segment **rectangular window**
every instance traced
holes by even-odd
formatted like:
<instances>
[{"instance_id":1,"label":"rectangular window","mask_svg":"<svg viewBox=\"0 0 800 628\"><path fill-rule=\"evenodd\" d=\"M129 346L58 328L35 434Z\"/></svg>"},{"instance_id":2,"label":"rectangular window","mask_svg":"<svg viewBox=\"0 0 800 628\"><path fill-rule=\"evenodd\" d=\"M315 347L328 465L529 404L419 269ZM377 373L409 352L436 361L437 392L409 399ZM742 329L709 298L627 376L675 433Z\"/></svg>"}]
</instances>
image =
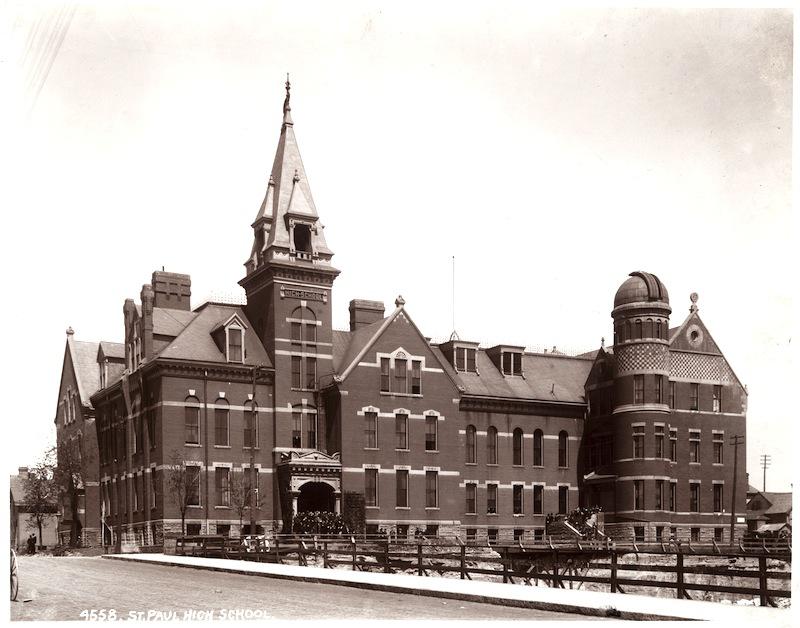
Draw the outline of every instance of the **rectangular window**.
<instances>
[{"instance_id":1,"label":"rectangular window","mask_svg":"<svg viewBox=\"0 0 800 628\"><path fill-rule=\"evenodd\" d=\"M220 446L229 446L229 411L227 406L223 407L216 406L214 411L215 415L215 445Z\"/></svg>"},{"instance_id":2,"label":"rectangular window","mask_svg":"<svg viewBox=\"0 0 800 628\"><path fill-rule=\"evenodd\" d=\"M699 383L691 383L690 386L690 410L699 410Z\"/></svg>"},{"instance_id":3,"label":"rectangular window","mask_svg":"<svg viewBox=\"0 0 800 628\"><path fill-rule=\"evenodd\" d=\"M716 432L712 434L713 442L713 462L719 464L723 464L723 456L724 434Z\"/></svg>"},{"instance_id":4,"label":"rectangular window","mask_svg":"<svg viewBox=\"0 0 800 628\"><path fill-rule=\"evenodd\" d=\"M302 358L299 356L291 356L291 387L298 389L302 387L302 372L301 374L302 366Z\"/></svg>"},{"instance_id":5,"label":"rectangular window","mask_svg":"<svg viewBox=\"0 0 800 628\"><path fill-rule=\"evenodd\" d=\"M645 539L645 530L644 526L634 526L634 541L637 543L644 543Z\"/></svg>"},{"instance_id":6,"label":"rectangular window","mask_svg":"<svg viewBox=\"0 0 800 628\"><path fill-rule=\"evenodd\" d=\"M533 533L534 537L534 541L543 541L544 539L544 528L535 528Z\"/></svg>"},{"instance_id":7,"label":"rectangular window","mask_svg":"<svg viewBox=\"0 0 800 628\"><path fill-rule=\"evenodd\" d=\"M437 451L437 434L438 416L425 416L426 426L426 434L425 447L426 451Z\"/></svg>"},{"instance_id":8,"label":"rectangular window","mask_svg":"<svg viewBox=\"0 0 800 628\"><path fill-rule=\"evenodd\" d=\"M304 326L304 330L305 336L304 341L308 343L316 343L316 338L317 328L316 324L312 323L305 323Z\"/></svg>"},{"instance_id":9,"label":"rectangular window","mask_svg":"<svg viewBox=\"0 0 800 628\"><path fill-rule=\"evenodd\" d=\"M300 322L291 322L291 338L292 344L300 344L302 341L302 327Z\"/></svg>"},{"instance_id":10,"label":"rectangular window","mask_svg":"<svg viewBox=\"0 0 800 628\"><path fill-rule=\"evenodd\" d=\"M522 375L522 369L521 360L522 354L517 352L511 352L507 351L502 353L502 367L504 375Z\"/></svg>"},{"instance_id":11,"label":"rectangular window","mask_svg":"<svg viewBox=\"0 0 800 628\"><path fill-rule=\"evenodd\" d=\"M375 449L378 448L377 433L378 424L377 413L373 412L365 412L365 448Z\"/></svg>"},{"instance_id":12,"label":"rectangular window","mask_svg":"<svg viewBox=\"0 0 800 628\"><path fill-rule=\"evenodd\" d=\"M644 450L645 426L633 426L633 458L639 459L644 458Z\"/></svg>"},{"instance_id":13,"label":"rectangular window","mask_svg":"<svg viewBox=\"0 0 800 628\"><path fill-rule=\"evenodd\" d=\"M672 513L677 511L677 482L670 482L669 489L669 509Z\"/></svg>"},{"instance_id":14,"label":"rectangular window","mask_svg":"<svg viewBox=\"0 0 800 628\"><path fill-rule=\"evenodd\" d=\"M713 399L712 408L713 412L717 413L721 413L722 389L722 385L713 385Z\"/></svg>"},{"instance_id":15,"label":"rectangular window","mask_svg":"<svg viewBox=\"0 0 800 628\"><path fill-rule=\"evenodd\" d=\"M476 503L477 485L474 483L468 483L465 485L466 491L466 495L465 512L468 514L476 514Z\"/></svg>"},{"instance_id":16,"label":"rectangular window","mask_svg":"<svg viewBox=\"0 0 800 628\"><path fill-rule=\"evenodd\" d=\"M543 514L543 500L544 486L540 485L533 485L533 514Z\"/></svg>"},{"instance_id":17,"label":"rectangular window","mask_svg":"<svg viewBox=\"0 0 800 628\"><path fill-rule=\"evenodd\" d=\"M655 505L655 510L663 510L664 498L664 480L656 480Z\"/></svg>"},{"instance_id":18,"label":"rectangular window","mask_svg":"<svg viewBox=\"0 0 800 628\"><path fill-rule=\"evenodd\" d=\"M396 471L396 507L408 507L408 479L409 475L408 470L397 470Z\"/></svg>"},{"instance_id":19,"label":"rectangular window","mask_svg":"<svg viewBox=\"0 0 800 628\"><path fill-rule=\"evenodd\" d=\"M523 514L523 485L513 485L512 489L513 493L513 514Z\"/></svg>"},{"instance_id":20,"label":"rectangular window","mask_svg":"<svg viewBox=\"0 0 800 628\"><path fill-rule=\"evenodd\" d=\"M655 403L659 404L663 403L663 376L658 373L655 377Z\"/></svg>"},{"instance_id":21,"label":"rectangular window","mask_svg":"<svg viewBox=\"0 0 800 628\"><path fill-rule=\"evenodd\" d=\"M454 348L455 364L456 371L461 372L465 372L466 368L465 364L466 360L466 349L459 347Z\"/></svg>"},{"instance_id":22,"label":"rectangular window","mask_svg":"<svg viewBox=\"0 0 800 628\"><path fill-rule=\"evenodd\" d=\"M200 506L200 467L198 466L189 465L185 467L187 499L187 504L191 506Z\"/></svg>"},{"instance_id":23,"label":"rectangular window","mask_svg":"<svg viewBox=\"0 0 800 628\"><path fill-rule=\"evenodd\" d=\"M693 542L699 542L700 538L700 528L696 527L692 527L691 529L690 527L690 540Z\"/></svg>"},{"instance_id":24,"label":"rectangular window","mask_svg":"<svg viewBox=\"0 0 800 628\"><path fill-rule=\"evenodd\" d=\"M416 360L412 361L411 380L411 394L422 394L421 387L421 362Z\"/></svg>"},{"instance_id":25,"label":"rectangular window","mask_svg":"<svg viewBox=\"0 0 800 628\"><path fill-rule=\"evenodd\" d=\"M670 440L670 462L677 462L677 428L672 428L669 430Z\"/></svg>"},{"instance_id":26,"label":"rectangular window","mask_svg":"<svg viewBox=\"0 0 800 628\"><path fill-rule=\"evenodd\" d=\"M713 506L714 512L718 513L722 512L724 507L723 494L724 484L713 484Z\"/></svg>"},{"instance_id":27,"label":"rectangular window","mask_svg":"<svg viewBox=\"0 0 800 628\"><path fill-rule=\"evenodd\" d=\"M426 508L434 508L438 507L438 471L425 471L426 485Z\"/></svg>"},{"instance_id":28,"label":"rectangular window","mask_svg":"<svg viewBox=\"0 0 800 628\"><path fill-rule=\"evenodd\" d=\"M498 528L488 528L487 531L488 542L491 546L491 544L496 544L498 540Z\"/></svg>"},{"instance_id":29,"label":"rectangular window","mask_svg":"<svg viewBox=\"0 0 800 628\"><path fill-rule=\"evenodd\" d=\"M714 540L717 542L722 542L723 538L724 528L718 527L714 529Z\"/></svg>"},{"instance_id":30,"label":"rectangular window","mask_svg":"<svg viewBox=\"0 0 800 628\"><path fill-rule=\"evenodd\" d=\"M467 372L476 372L476 349L472 348L466 348L466 368Z\"/></svg>"},{"instance_id":31,"label":"rectangular window","mask_svg":"<svg viewBox=\"0 0 800 628\"><path fill-rule=\"evenodd\" d=\"M644 375L634 375L634 396L633 403L638 405L644 403Z\"/></svg>"},{"instance_id":32,"label":"rectangular window","mask_svg":"<svg viewBox=\"0 0 800 628\"><path fill-rule=\"evenodd\" d=\"M317 371L317 361L315 357L306 357L306 369L305 388L312 390L316 389Z\"/></svg>"},{"instance_id":33,"label":"rectangular window","mask_svg":"<svg viewBox=\"0 0 800 628\"><path fill-rule=\"evenodd\" d=\"M407 361L404 359L395 359L395 368L394 379L395 381L394 392L403 394L407 393Z\"/></svg>"},{"instance_id":34,"label":"rectangular window","mask_svg":"<svg viewBox=\"0 0 800 628\"><path fill-rule=\"evenodd\" d=\"M689 459L690 463L700 463L700 431L694 430L689 430Z\"/></svg>"},{"instance_id":35,"label":"rectangular window","mask_svg":"<svg viewBox=\"0 0 800 628\"><path fill-rule=\"evenodd\" d=\"M306 414L305 418L306 424L307 435L306 448L317 449L317 415L314 411Z\"/></svg>"},{"instance_id":36,"label":"rectangular window","mask_svg":"<svg viewBox=\"0 0 800 628\"><path fill-rule=\"evenodd\" d=\"M186 526L187 536L195 536L200 535L201 528L201 524L187 524Z\"/></svg>"},{"instance_id":37,"label":"rectangular window","mask_svg":"<svg viewBox=\"0 0 800 628\"><path fill-rule=\"evenodd\" d=\"M634 480L634 510L644 510L644 480Z\"/></svg>"},{"instance_id":38,"label":"rectangular window","mask_svg":"<svg viewBox=\"0 0 800 628\"><path fill-rule=\"evenodd\" d=\"M397 524L396 529L396 535L398 539L407 540L409 531L409 524Z\"/></svg>"},{"instance_id":39,"label":"rectangular window","mask_svg":"<svg viewBox=\"0 0 800 628\"><path fill-rule=\"evenodd\" d=\"M656 542L661 542L664 540L663 537L664 526L656 526L655 528L655 532Z\"/></svg>"},{"instance_id":40,"label":"rectangular window","mask_svg":"<svg viewBox=\"0 0 800 628\"><path fill-rule=\"evenodd\" d=\"M567 514L569 505L568 502L568 492L569 488L566 486L558 486L558 514Z\"/></svg>"},{"instance_id":41,"label":"rectangular window","mask_svg":"<svg viewBox=\"0 0 800 628\"><path fill-rule=\"evenodd\" d=\"M492 514L497 514L497 484L487 484L487 513Z\"/></svg>"},{"instance_id":42,"label":"rectangular window","mask_svg":"<svg viewBox=\"0 0 800 628\"><path fill-rule=\"evenodd\" d=\"M380 362L381 378L381 392L390 392L390 362L389 358L381 358Z\"/></svg>"},{"instance_id":43,"label":"rectangular window","mask_svg":"<svg viewBox=\"0 0 800 628\"><path fill-rule=\"evenodd\" d=\"M232 362L242 362L242 330L240 329L232 327L228 329L228 360Z\"/></svg>"},{"instance_id":44,"label":"rectangular window","mask_svg":"<svg viewBox=\"0 0 800 628\"><path fill-rule=\"evenodd\" d=\"M513 534L514 542L520 543L523 539L524 533L524 529L520 528L516 528L513 530Z\"/></svg>"},{"instance_id":45,"label":"rectangular window","mask_svg":"<svg viewBox=\"0 0 800 628\"><path fill-rule=\"evenodd\" d=\"M656 425L655 428L655 458L660 459L664 458L664 426Z\"/></svg>"},{"instance_id":46,"label":"rectangular window","mask_svg":"<svg viewBox=\"0 0 800 628\"><path fill-rule=\"evenodd\" d=\"M675 393L676 383L673 381L669 381L669 407L672 409L676 408L676 398Z\"/></svg>"},{"instance_id":47,"label":"rectangular window","mask_svg":"<svg viewBox=\"0 0 800 628\"><path fill-rule=\"evenodd\" d=\"M378 506L378 469L365 469L365 506L374 507Z\"/></svg>"},{"instance_id":48,"label":"rectangular window","mask_svg":"<svg viewBox=\"0 0 800 628\"><path fill-rule=\"evenodd\" d=\"M690 512L699 513L700 511L700 483L694 482L690 482Z\"/></svg>"},{"instance_id":49,"label":"rectangular window","mask_svg":"<svg viewBox=\"0 0 800 628\"><path fill-rule=\"evenodd\" d=\"M199 444L199 414L200 408L197 406L185 406L185 442L188 444Z\"/></svg>"},{"instance_id":50,"label":"rectangular window","mask_svg":"<svg viewBox=\"0 0 800 628\"><path fill-rule=\"evenodd\" d=\"M230 491L229 478L230 470L225 467L217 467L215 470L215 487L217 498L217 505L226 507L230 506Z\"/></svg>"},{"instance_id":51,"label":"rectangular window","mask_svg":"<svg viewBox=\"0 0 800 628\"><path fill-rule=\"evenodd\" d=\"M297 448L302 448L302 412L293 412L292 415L292 447Z\"/></svg>"},{"instance_id":52,"label":"rectangular window","mask_svg":"<svg viewBox=\"0 0 800 628\"><path fill-rule=\"evenodd\" d=\"M395 422L396 430L396 449L401 450L408 450L408 417L404 414L397 414Z\"/></svg>"}]
</instances>

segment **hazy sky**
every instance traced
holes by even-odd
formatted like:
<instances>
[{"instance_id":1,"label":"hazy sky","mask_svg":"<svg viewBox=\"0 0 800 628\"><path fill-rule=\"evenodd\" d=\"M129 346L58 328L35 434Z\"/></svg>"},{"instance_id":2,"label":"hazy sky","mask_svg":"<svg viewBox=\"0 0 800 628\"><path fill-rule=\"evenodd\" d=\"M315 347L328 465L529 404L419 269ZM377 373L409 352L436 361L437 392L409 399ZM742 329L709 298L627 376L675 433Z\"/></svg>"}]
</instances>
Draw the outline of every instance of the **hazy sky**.
<instances>
[{"instance_id":1,"label":"hazy sky","mask_svg":"<svg viewBox=\"0 0 800 628\"><path fill-rule=\"evenodd\" d=\"M617 286L634 270L654 271L669 288L675 326L688 314L690 292L698 291L701 316L749 392L747 463L753 485L761 486L759 454L772 454L767 489L785 489L791 480L795 381L791 376L790 341L795 277L791 212L792 14L785 10L576 10L543 13L521 3L219 3L7 3L11 11L4 62L11 143L3 248L5 408L9 472L36 459L52 432L67 325L79 340L123 340L122 301L137 296L155 268L190 273L196 306L211 292L237 292L278 139L286 71L292 76L292 116L311 187L340 276L333 287L334 327L346 328L350 298L382 299L390 310L398 293L425 334L441 339L452 332L451 257L456 257L455 326L462 339L586 351L612 338L610 313Z\"/></svg>"}]
</instances>

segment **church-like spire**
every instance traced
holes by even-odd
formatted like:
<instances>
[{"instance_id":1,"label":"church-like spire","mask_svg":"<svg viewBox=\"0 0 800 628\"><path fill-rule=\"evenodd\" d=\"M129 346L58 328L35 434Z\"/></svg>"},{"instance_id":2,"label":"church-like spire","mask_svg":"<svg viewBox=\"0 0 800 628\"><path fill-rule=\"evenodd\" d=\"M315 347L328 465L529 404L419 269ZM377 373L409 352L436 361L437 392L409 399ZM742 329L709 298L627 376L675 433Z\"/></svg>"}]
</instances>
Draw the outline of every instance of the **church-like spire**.
<instances>
[{"instance_id":1,"label":"church-like spire","mask_svg":"<svg viewBox=\"0 0 800 628\"><path fill-rule=\"evenodd\" d=\"M330 261L333 253L328 249L298 147L291 116L291 84L287 73L281 131L267 191L253 227L255 232L251 255L245 264L248 276L270 260L293 262L297 261L330 267Z\"/></svg>"}]
</instances>

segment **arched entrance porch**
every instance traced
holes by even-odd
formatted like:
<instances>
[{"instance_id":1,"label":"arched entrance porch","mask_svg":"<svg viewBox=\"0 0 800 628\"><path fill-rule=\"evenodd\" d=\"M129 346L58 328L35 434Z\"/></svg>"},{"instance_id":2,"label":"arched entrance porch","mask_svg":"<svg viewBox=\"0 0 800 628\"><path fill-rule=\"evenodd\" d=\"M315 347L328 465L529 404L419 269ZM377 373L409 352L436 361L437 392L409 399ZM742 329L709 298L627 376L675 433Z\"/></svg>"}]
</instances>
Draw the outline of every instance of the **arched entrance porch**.
<instances>
[{"instance_id":1,"label":"arched entrance porch","mask_svg":"<svg viewBox=\"0 0 800 628\"><path fill-rule=\"evenodd\" d=\"M335 512L335 499L333 487L327 483L311 481L304 484L300 487L297 505L297 512L320 511Z\"/></svg>"}]
</instances>

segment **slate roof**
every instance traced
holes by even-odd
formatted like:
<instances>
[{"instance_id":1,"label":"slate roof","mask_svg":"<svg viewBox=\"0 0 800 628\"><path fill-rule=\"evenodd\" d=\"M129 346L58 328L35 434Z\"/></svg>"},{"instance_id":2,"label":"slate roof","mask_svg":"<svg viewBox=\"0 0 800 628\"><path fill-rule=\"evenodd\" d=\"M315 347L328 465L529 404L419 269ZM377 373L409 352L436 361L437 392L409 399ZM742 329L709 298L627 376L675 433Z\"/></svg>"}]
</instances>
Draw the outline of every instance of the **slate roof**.
<instances>
[{"instance_id":1,"label":"slate roof","mask_svg":"<svg viewBox=\"0 0 800 628\"><path fill-rule=\"evenodd\" d=\"M124 343L120 343L105 341L101 341L99 344L100 349L106 357L112 358L125 359L125 348Z\"/></svg>"},{"instance_id":2,"label":"slate roof","mask_svg":"<svg viewBox=\"0 0 800 628\"><path fill-rule=\"evenodd\" d=\"M197 316L197 312L172 309L167 308L153 307L153 334L176 337L181 333L192 320Z\"/></svg>"},{"instance_id":3,"label":"slate roof","mask_svg":"<svg viewBox=\"0 0 800 628\"><path fill-rule=\"evenodd\" d=\"M361 351L370 341L387 319L394 315L394 311L390 316L378 320L368 325L363 326L352 332L349 332L349 341L345 350L341 353L341 357L338 361L335 353L334 355L334 362L340 364L336 369L337 374L342 374L352 363ZM336 350L335 341L334 342L334 352Z\"/></svg>"},{"instance_id":4,"label":"slate roof","mask_svg":"<svg viewBox=\"0 0 800 628\"><path fill-rule=\"evenodd\" d=\"M22 478L17 474L13 475L10 475L10 485L11 495L15 503L15 504L19 505L24 499L24 487Z\"/></svg>"},{"instance_id":5,"label":"slate roof","mask_svg":"<svg viewBox=\"0 0 800 628\"><path fill-rule=\"evenodd\" d=\"M225 361L225 354L218 347L211 335L212 330L235 314L239 317L247 327L244 337L245 358L243 363L247 365L257 365L272 366L265 349L241 307L232 305L214 304L209 303L198 311L192 312L177 311L183 314L192 314L191 320L156 357L196 361L216 362ZM182 317L173 317L173 323L178 321ZM162 316L162 322L167 320ZM170 314L177 312L173 310Z\"/></svg>"},{"instance_id":6,"label":"slate roof","mask_svg":"<svg viewBox=\"0 0 800 628\"><path fill-rule=\"evenodd\" d=\"M458 380L463 384L466 394L497 397L580 403L584 403L584 385L593 364L593 359L558 355L524 353L522 364L524 377L506 377L494 364L482 349L476 352L476 366L479 373L458 373Z\"/></svg>"},{"instance_id":7,"label":"slate roof","mask_svg":"<svg viewBox=\"0 0 800 628\"><path fill-rule=\"evenodd\" d=\"M784 514L792 511L792 492L762 492L762 495L769 501L771 505L764 513L770 515L777 514Z\"/></svg>"},{"instance_id":8,"label":"slate roof","mask_svg":"<svg viewBox=\"0 0 800 628\"><path fill-rule=\"evenodd\" d=\"M69 344L73 367L75 372L82 404L86 406L91 406L90 398L100 387L100 377L97 358L99 343L95 342L72 340L70 336Z\"/></svg>"},{"instance_id":9,"label":"slate roof","mask_svg":"<svg viewBox=\"0 0 800 628\"><path fill-rule=\"evenodd\" d=\"M333 362L332 366L334 372L339 372L343 357L346 353L351 339L351 335L353 332L342 330L332 330L332 346Z\"/></svg>"}]
</instances>

